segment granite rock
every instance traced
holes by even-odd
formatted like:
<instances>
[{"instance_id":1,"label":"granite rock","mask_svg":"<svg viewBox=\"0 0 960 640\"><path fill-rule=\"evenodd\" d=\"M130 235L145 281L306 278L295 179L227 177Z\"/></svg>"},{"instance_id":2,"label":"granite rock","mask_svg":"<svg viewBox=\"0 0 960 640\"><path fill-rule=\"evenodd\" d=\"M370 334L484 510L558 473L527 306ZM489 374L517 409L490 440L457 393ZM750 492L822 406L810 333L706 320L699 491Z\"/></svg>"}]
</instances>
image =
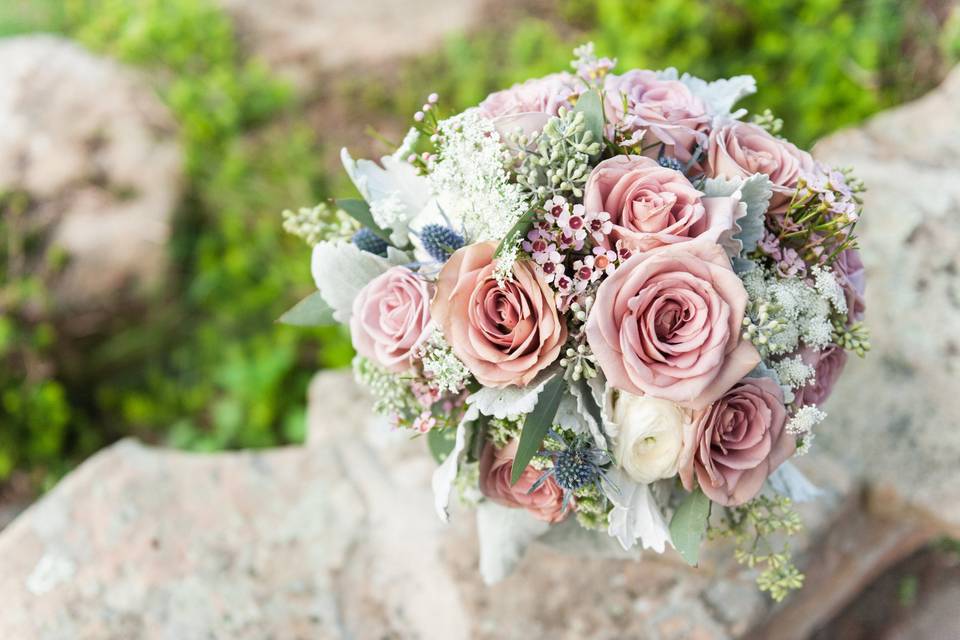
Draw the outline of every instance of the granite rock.
<instances>
[{"instance_id":1,"label":"granite rock","mask_svg":"<svg viewBox=\"0 0 960 640\"><path fill-rule=\"evenodd\" d=\"M172 118L152 88L139 77L113 61L93 55L70 41L43 34L0 40L0 193L19 198L16 232L10 217L10 233L39 238L40 249L24 257L17 269L44 277L60 310L79 313L113 307L123 300L122 291L142 292L155 286L164 275L172 218L181 191L181 157ZM65 253L66 265L62 270L48 268L57 253Z\"/></svg>"},{"instance_id":2,"label":"granite rock","mask_svg":"<svg viewBox=\"0 0 960 640\"><path fill-rule=\"evenodd\" d=\"M428 51L437 46L447 34L468 28L475 21L483 3L479 0L409 0L384 2L379 0L353 0L349 2L333 2L329 0L275 0L268 2L253 0L217 0L233 18L242 41L251 52L306 92L321 85L324 74L357 66L388 65L398 58Z\"/></svg>"}]
</instances>

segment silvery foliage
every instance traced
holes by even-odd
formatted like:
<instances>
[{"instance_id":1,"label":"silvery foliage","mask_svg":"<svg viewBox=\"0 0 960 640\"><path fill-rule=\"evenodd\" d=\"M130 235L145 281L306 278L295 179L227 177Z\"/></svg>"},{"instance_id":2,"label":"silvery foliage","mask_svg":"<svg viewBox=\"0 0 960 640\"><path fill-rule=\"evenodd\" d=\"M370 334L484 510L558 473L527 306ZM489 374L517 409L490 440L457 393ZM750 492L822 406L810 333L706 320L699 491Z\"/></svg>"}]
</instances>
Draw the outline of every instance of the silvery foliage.
<instances>
[{"instance_id":1,"label":"silvery foliage","mask_svg":"<svg viewBox=\"0 0 960 640\"><path fill-rule=\"evenodd\" d=\"M754 250L763 236L764 226L764 216L767 210L772 193L772 184L768 176L757 173L745 179L719 177L706 179L701 189L707 197L728 197L739 193L740 201L738 214L735 216L734 227L731 231L723 234L719 241L731 258L737 258Z\"/></svg>"},{"instance_id":2,"label":"silvery foliage","mask_svg":"<svg viewBox=\"0 0 960 640\"><path fill-rule=\"evenodd\" d=\"M529 544L548 531L550 527L549 523L537 520L525 510L505 507L488 500L479 504L477 508L477 529L480 551L480 571L485 584L491 585L501 580L510 573L522 557Z\"/></svg>"},{"instance_id":3,"label":"silvery foliage","mask_svg":"<svg viewBox=\"0 0 960 640\"><path fill-rule=\"evenodd\" d=\"M345 147L341 151L341 160L345 170L364 199L368 204L375 221L383 228L391 230L391 242L398 246L405 246L408 241L410 221L428 206L431 199L429 184L426 178L418 174L414 166L394 156L383 156L380 164L366 159L354 160Z\"/></svg>"},{"instance_id":4,"label":"silvery foliage","mask_svg":"<svg viewBox=\"0 0 960 640\"><path fill-rule=\"evenodd\" d=\"M671 67L657 72L657 77L666 80L678 80L688 87L693 94L704 101L715 126L720 123L732 119L739 119L747 113L746 109L739 109L733 112L733 107L741 98L755 93L757 89L755 79L749 75L741 75L709 82L686 73L680 75L676 68Z\"/></svg>"},{"instance_id":5,"label":"silvery foliage","mask_svg":"<svg viewBox=\"0 0 960 640\"><path fill-rule=\"evenodd\" d=\"M387 258L363 251L350 242L338 241L336 242L321 242L314 246L311 263L311 272L323 298L332 309L334 319L341 323L347 324L350 319L354 300L362 288L372 280L392 267L409 262L409 256L389 246Z\"/></svg>"},{"instance_id":6,"label":"silvery foliage","mask_svg":"<svg viewBox=\"0 0 960 640\"><path fill-rule=\"evenodd\" d=\"M777 493L788 498L795 503L812 502L824 493L823 491L811 483L806 477L795 465L788 461L784 463L769 476L768 481L771 488Z\"/></svg>"},{"instance_id":7,"label":"silvery foliage","mask_svg":"<svg viewBox=\"0 0 960 640\"><path fill-rule=\"evenodd\" d=\"M531 413L535 408L537 399L547 382L555 376L560 374L556 368L551 368L542 372L526 387L509 386L501 388L489 387L482 387L465 399L468 405L477 409L480 414L501 419L514 419Z\"/></svg>"},{"instance_id":8,"label":"silvery foliage","mask_svg":"<svg viewBox=\"0 0 960 640\"><path fill-rule=\"evenodd\" d=\"M445 522L449 521L449 501L458 473L460 464L466 452L467 445L473 430L475 421L479 418L480 413L476 406L469 406L456 429L454 447L445 459L434 471L431 481L431 485L434 495L434 505L437 513L441 520Z\"/></svg>"},{"instance_id":9,"label":"silvery foliage","mask_svg":"<svg viewBox=\"0 0 960 640\"><path fill-rule=\"evenodd\" d=\"M614 506L609 515L608 533L619 541L624 550L628 550L639 541L643 549L650 549L663 554L668 543L672 544L668 525L648 485L635 482L622 470L615 468L607 472L608 482L603 484L604 493Z\"/></svg>"}]
</instances>

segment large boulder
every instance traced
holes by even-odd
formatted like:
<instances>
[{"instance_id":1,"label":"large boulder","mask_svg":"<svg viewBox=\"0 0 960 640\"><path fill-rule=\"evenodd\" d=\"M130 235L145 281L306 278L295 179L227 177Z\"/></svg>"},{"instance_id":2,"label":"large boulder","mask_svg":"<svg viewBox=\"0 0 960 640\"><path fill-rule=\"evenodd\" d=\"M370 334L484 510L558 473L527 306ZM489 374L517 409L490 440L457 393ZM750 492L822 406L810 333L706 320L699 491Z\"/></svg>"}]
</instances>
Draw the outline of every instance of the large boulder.
<instances>
[{"instance_id":1,"label":"large boulder","mask_svg":"<svg viewBox=\"0 0 960 640\"><path fill-rule=\"evenodd\" d=\"M401 57L429 51L437 46L447 34L468 28L477 19L483 0L353 0L346 2L323 0L217 0L235 20L242 41L257 56L300 88L306 90L312 88L328 73L361 65L389 65Z\"/></svg>"},{"instance_id":2,"label":"large boulder","mask_svg":"<svg viewBox=\"0 0 960 640\"><path fill-rule=\"evenodd\" d=\"M151 87L140 78L113 61L95 56L70 41L50 36L40 35L0 39L0 193L9 232L25 239L24 244L29 250L11 278L43 274L58 310L73 315L109 311L123 300L123 293L139 294L156 286L165 272L171 223L181 190L181 158L174 121ZM63 269L51 268L60 253L67 258Z\"/></svg>"}]
</instances>

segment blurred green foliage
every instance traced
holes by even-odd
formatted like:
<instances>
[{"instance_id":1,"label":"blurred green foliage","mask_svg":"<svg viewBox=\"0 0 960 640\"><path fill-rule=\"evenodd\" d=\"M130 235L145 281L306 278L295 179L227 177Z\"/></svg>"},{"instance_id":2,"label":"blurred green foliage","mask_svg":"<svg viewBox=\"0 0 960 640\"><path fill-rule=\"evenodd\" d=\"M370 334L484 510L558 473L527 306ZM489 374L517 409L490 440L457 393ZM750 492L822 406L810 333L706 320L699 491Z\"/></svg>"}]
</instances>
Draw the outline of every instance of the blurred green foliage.
<instances>
[{"instance_id":1,"label":"blurred green foliage","mask_svg":"<svg viewBox=\"0 0 960 640\"><path fill-rule=\"evenodd\" d=\"M343 329L306 330L277 326L273 319L311 289L307 247L282 233L278 211L317 202L344 180L326 173L321 144L326 134L307 125L311 109L263 67L241 54L230 20L212 0L21 0L0 5L0 36L40 30L63 33L94 50L145 70L178 120L188 180L171 247L174 270L167 288L143 306L113 320L97 337L71 342L43 311L51 305L41 277L18 270L16 252L30 251L31 241L17 225L23 205L16 194L0 194L0 237L20 239L0 246L0 481L17 468L56 475L74 460L125 434L199 450L268 445L303 438L305 387L316 366L344 366L352 354ZM960 54L960 18L916 0L728 0L709 2L674 0L562 0L550 15L529 16L520 4L470 35L450 38L437 54L363 74L351 72L325 86L322 100L351 104L350 114L397 131L430 91L440 92L444 107L460 109L513 82L566 68L574 45L593 38L599 53L620 58L620 68L673 66L709 78L748 72L756 76L761 90L745 106L771 109L785 121L785 133L800 144L927 90ZM51 254L43 262L55 271L60 257Z\"/></svg>"},{"instance_id":2,"label":"blurred green foliage","mask_svg":"<svg viewBox=\"0 0 960 640\"><path fill-rule=\"evenodd\" d=\"M960 27L952 25L953 35L943 30L953 3L895 0L723 0L696 2L687 0L563 0L554 19L524 19L509 29L489 29L471 38L455 38L446 44L442 56L429 58L414 66L401 85L400 105L418 105L424 98L401 93L427 84L457 107L473 104L489 92L531 77L567 68L572 48L587 39L594 41L598 54L618 58L618 69L675 67L707 79L750 73L757 79L759 92L741 104L755 112L768 108L785 121L784 135L804 147L834 129L857 122L883 108L916 97L935 85L952 59L960 53Z\"/></svg>"}]
</instances>

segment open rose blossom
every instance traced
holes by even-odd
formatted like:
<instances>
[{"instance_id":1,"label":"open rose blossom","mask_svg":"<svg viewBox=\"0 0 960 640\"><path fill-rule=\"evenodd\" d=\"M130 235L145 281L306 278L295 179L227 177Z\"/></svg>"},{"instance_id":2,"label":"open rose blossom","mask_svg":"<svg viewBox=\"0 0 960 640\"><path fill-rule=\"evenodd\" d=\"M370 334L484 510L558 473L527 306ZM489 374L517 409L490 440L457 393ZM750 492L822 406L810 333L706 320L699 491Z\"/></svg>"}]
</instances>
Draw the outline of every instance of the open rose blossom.
<instances>
[{"instance_id":1,"label":"open rose blossom","mask_svg":"<svg viewBox=\"0 0 960 640\"><path fill-rule=\"evenodd\" d=\"M784 211L792 198L800 177L814 169L814 160L810 154L799 149L791 143L774 136L758 125L738 121L734 121L713 131L709 141L707 175L711 177L745 178L757 173L767 174L772 184L773 193L769 206L769 213L778 213Z\"/></svg>"},{"instance_id":2,"label":"open rose blossom","mask_svg":"<svg viewBox=\"0 0 960 640\"><path fill-rule=\"evenodd\" d=\"M585 210L590 213L604 211L610 214L613 227L608 243L622 240L623 246L641 251L700 237L716 242L722 233L732 228L740 197L704 197L681 172L663 167L655 160L639 156L617 156L600 162L593 170L586 184L584 198Z\"/></svg>"},{"instance_id":3,"label":"open rose blossom","mask_svg":"<svg viewBox=\"0 0 960 640\"><path fill-rule=\"evenodd\" d=\"M413 352L429 335L432 329L430 321L429 304L434 289L428 282L405 267L395 266L369 282L354 300L350 325L353 345L358 353L392 372L402 372L408 369Z\"/></svg>"},{"instance_id":4,"label":"open rose blossom","mask_svg":"<svg viewBox=\"0 0 960 640\"><path fill-rule=\"evenodd\" d=\"M453 350L482 385L496 387L512 385L524 386L556 359L567 336L566 326L558 311L553 291L545 281L542 270L533 261L517 261L513 267L513 278L500 286L494 276L496 242L486 242L467 246L454 253L440 272L431 312Z\"/></svg>"},{"instance_id":5,"label":"open rose blossom","mask_svg":"<svg viewBox=\"0 0 960 640\"><path fill-rule=\"evenodd\" d=\"M698 413L686 428L684 448L680 464L680 474L684 487L689 491L694 489L694 476L702 491L713 501L724 506L735 506L745 503L757 495L767 477L795 452L795 438L785 431L786 414L781 387L768 378L745 378L707 409Z\"/></svg>"},{"instance_id":6,"label":"open rose blossom","mask_svg":"<svg viewBox=\"0 0 960 640\"><path fill-rule=\"evenodd\" d=\"M633 134L629 141L647 146L658 140L671 149L673 154L681 162L689 161L697 144L706 142L706 130L710 121L704 101L693 94L687 86L680 81L659 79L654 72L645 70L634 70L621 75L608 75L605 81L605 108L608 119L618 130Z\"/></svg>"},{"instance_id":7,"label":"open rose blossom","mask_svg":"<svg viewBox=\"0 0 960 640\"><path fill-rule=\"evenodd\" d=\"M511 485L512 464L518 447L518 441L514 440L502 449L497 449L490 442L485 445L479 463L480 491L488 498L504 506L525 509L538 519L546 522L555 523L561 521L572 511L577 501L572 497L568 503L567 510L563 510L563 492L551 475L537 489L531 492L531 487L545 473L530 466L526 467L516 484Z\"/></svg>"},{"instance_id":8,"label":"open rose blossom","mask_svg":"<svg viewBox=\"0 0 960 640\"><path fill-rule=\"evenodd\" d=\"M542 78L532 79L503 90L491 94L479 104L480 114L489 119L529 113L542 113L551 116L557 115L561 106L572 107L571 98L579 93L579 81L569 73L554 73Z\"/></svg>"},{"instance_id":9,"label":"open rose blossom","mask_svg":"<svg viewBox=\"0 0 960 640\"><path fill-rule=\"evenodd\" d=\"M795 402L797 406L810 405L821 405L829 397L847 362L847 353L839 346L831 344L821 351L805 348L800 351L801 360L806 364L814 368L815 372L814 380L796 392Z\"/></svg>"},{"instance_id":10,"label":"open rose blossom","mask_svg":"<svg viewBox=\"0 0 960 640\"><path fill-rule=\"evenodd\" d=\"M669 246L633 255L600 285L586 328L589 344L609 383L619 389L639 395L647 394L676 402L687 408L702 409L717 399L760 361L759 353L750 343L741 339L740 330L747 298L743 284L733 271L723 250L715 244L698 240Z\"/></svg>"}]
</instances>

